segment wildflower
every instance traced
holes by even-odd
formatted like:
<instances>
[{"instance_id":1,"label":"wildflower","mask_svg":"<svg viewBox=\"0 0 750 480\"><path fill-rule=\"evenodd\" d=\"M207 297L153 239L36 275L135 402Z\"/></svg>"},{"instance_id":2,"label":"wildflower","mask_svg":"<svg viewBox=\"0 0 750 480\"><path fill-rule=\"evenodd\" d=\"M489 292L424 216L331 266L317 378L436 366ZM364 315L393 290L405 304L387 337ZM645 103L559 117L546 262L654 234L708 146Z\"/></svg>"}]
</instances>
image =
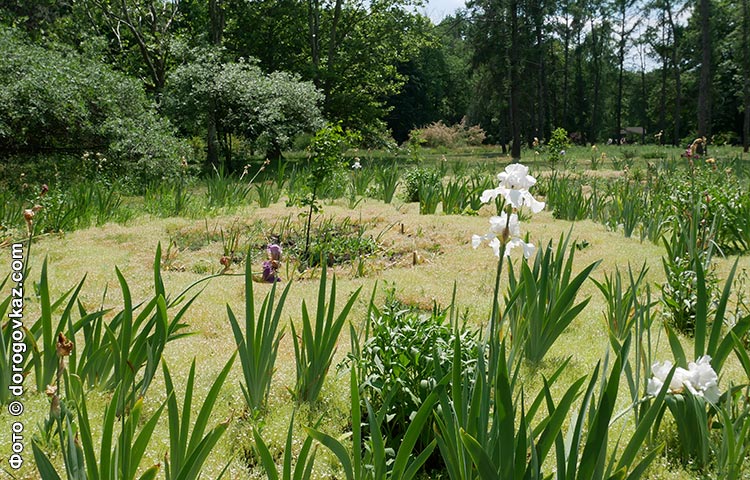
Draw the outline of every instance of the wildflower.
<instances>
[{"instance_id":1,"label":"wildflower","mask_svg":"<svg viewBox=\"0 0 750 480\"><path fill-rule=\"evenodd\" d=\"M354 170L358 170L362 168L359 158L355 158L355 160L352 166L353 171Z\"/></svg>"},{"instance_id":2,"label":"wildflower","mask_svg":"<svg viewBox=\"0 0 750 480\"><path fill-rule=\"evenodd\" d=\"M278 244L270 244L267 248L267 252L269 260L263 262L263 267L262 278L264 282L273 283L281 280L277 273L280 266L280 264L282 249Z\"/></svg>"},{"instance_id":3,"label":"wildflower","mask_svg":"<svg viewBox=\"0 0 750 480\"><path fill-rule=\"evenodd\" d=\"M69 356L73 350L74 346L73 342L66 338L62 332L59 332L57 341L56 346L56 351L58 356L62 358L62 357Z\"/></svg>"},{"instance_id":4,"label":"wildflower","mask_svg":"<svg viewBox=\"0 0 750 480\"><path fill-rule=\"evenodd\" d=\"M560 153L561 156L565 156L566 155L566 151L565 150L561 150Z\"/></svg>"},{"instance_id":5,"label":"wildflower","mask_svg":"<svg viewBox=\"0 0 750 480\"><path fill-rule=\"evenodd\" d=\"M513 213L508 217L507 213L503 212L501 216L494 216L490 218L490 227L489 232L484 235L472 235L472 247L476 250L485 240L493 250L495 256L500 256L500 249L501 245L505 245L504 256L509 256L512 249L519 246L523 247L524 255L527 258L534 254L535 248L534 244L524 242L520 237L521 233L517 214Z\"/></svg>"},{"instance_id":6,"label":"wildflower","mask_svg":"<svg viewBox=\"0 0 750 480\"><path fill-rule=\"evenodd\" d=\"M51 400L50 411L50 415L54 418L59 418L61 411L60 404L60 400L57 391L58 391L57 387L52 385L48 385L45 391L47 395Z\"/></svg>"},{"instance_id":7,"label":"wildflower","mask_svg":"<svg viewBox=\"0 0 750 480\"><path fill-rule=\"evenodd\" d=\"M40 197L43 197L49 190L49 188L47 184L42 184L40 193Z\"/></svg>"},{"instance_id":8,"label":"wildflower","mask_svg":"<svg viewBox=\"0 0 750 480\"><path fill-rule=\"evenodd\" d=\"M598 149L596 145L597 144L593 144L591 149L593 150L591 151L597 151Z\"/></svg>"},{"instance_id":9,"label":"wildflower","mask_svg":"<svg viewBox=\"0 0 750 480\"><path fill-rule=\"evenodd\" d=\"M497 196L502 195L508 204L512 205L513 208L518 209L525 205L529 206L534 213L540 212L544 207L546 203L537 201L529 192L528 189L536 184L536 179L532 176L528 174L528 167L521 164L513 164L506 167L504 172L502 172L497 176L500 183L498 187L494 189L485 190L482 194L481 199L482 203L487 203L495 199Z\"/></svg>"},{"instance_id":10,"label":"wildflower","mask_svg":"<svg viewBox=\"0 0 750 480\"><path fill-rule=\"evenodd\" d=\"M281 257L282 249L279 245L275 244L272 244L268 246L267 251L269 256L271 260L280 261Z\"/></svg>"},{"instance_id":11,"label":"wildflower","mask_svg":"<svg viewBox=\"0 0 750 480\"><path fill-rule=\"evenodd\" d=\"M706 158L706 163L710 165L712 165L716 163L716 162L715 158L711 157L707 159Z\"/></svg>"},{"instance_id":12,"label":"wildflower","mask_svg":"<svg viewBox=\"0 0 750 480\"><path fill-rule=\"evenodd\" d=\"M263 270L262 275L263 281L270 283L274 283L281 280L277 274L278 263L272 260L268 260L263 262Z\"/></svg>"},{"instance_id":13,"label":"wildflower","mask_svg":"<svg viewBox=\"0 0 750 480\"><path fill-rule=\"evenodd\" d=\"M686 387L694 396L702 397L712 403L718 402L720 395L718 387L718 376L710 365L711 357L706 355L701 357L695 362L690 362L687 369L677 367L669 385L669 393L676 394L682 393ZM648 380L647 390L648 394L655 396L661 389L668 374L674 366L669 360L662 362L657 362L652 365L652 378Z\"/></svg>"},{"instance_id":14,"label":"wildflower","mask_svg":"<svg viewBox=\"0 0 750 480\"><path fill-rule=\"evenodd\" d=\"M225 267L225 271L230 268L231 264L231 259L228 255L224 255L220 258L219 262L221 265Z\"/></svg>"},{"instance_id":15,"label":"wildflower","mask_svg":"<svg viewBox=\"0 0 750 480\"><path fill-rule=\"evenodd\" d=\"M33 221L36 214L38 212L44 208L40 205L36 205L30 209L25 209L23 212L23 216L26 222L29 234L31 234L33 225Z\"/></svg>"},{"instance_id":16,"label":"wildflower","mask_svg":"<svg viewBox=\"0 0 750 480\"><path fill-rule=\"evenodd\" d=\"M181 167L184 168L188 168L188 164L187 160L185 156L181 156Z\"/></svg>"}]
</instances>

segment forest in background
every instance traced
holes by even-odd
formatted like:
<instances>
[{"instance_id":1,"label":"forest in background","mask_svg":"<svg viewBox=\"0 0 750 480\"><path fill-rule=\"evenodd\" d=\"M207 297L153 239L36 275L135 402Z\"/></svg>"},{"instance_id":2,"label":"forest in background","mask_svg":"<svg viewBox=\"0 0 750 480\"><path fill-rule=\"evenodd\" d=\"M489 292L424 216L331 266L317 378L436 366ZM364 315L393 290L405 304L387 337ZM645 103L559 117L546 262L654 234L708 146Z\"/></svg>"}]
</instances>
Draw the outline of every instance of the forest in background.
<instances>
[{"instance_id":1,"label":"forest in background","mask_svg":"<svg viewBox=\"0 0 750 480\"><path fill-rule=\"evenodd\" d=\"M554 128L563 127L578 144L616 141L685 145L704 135L711 144L743 144L747 152L750 123L750 1L704 0L474 0L436 25L415 9L420 3L410 0L207 0L4 0L0 5L0 152L6 160L43 154L103 152L114 167L145 177L168 174L185 157L202 165L240 165L232 156L243 150L273 159L288 149L300 149L326 121L361 132L361 147L381 148L408 140L411 130L437 122L482 127L486 143L500 144L518 159L522 146L548 140Z\"/></svg>"}]
</instances>

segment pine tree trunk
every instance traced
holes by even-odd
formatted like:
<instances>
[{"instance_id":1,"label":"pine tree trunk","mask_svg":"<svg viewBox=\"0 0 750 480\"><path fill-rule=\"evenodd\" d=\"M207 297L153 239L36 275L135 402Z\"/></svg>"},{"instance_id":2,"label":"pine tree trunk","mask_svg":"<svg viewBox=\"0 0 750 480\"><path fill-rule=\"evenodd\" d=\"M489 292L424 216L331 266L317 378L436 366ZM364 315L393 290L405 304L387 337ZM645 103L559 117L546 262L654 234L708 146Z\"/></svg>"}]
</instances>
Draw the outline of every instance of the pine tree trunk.
<instances>
[{"instance_id":1,"label":"pine tree trunk","mask_svg":"<svg viewBox=\"0 0 750 480\"><path fill-rule=\"evenodd\" d=\"M710 135L710 125L711 107L710 103L711 95L711 53L710 16L711 13L710 0L700 0L699 5L700 24L701 34L701 62L698 107L698 137Z\"/></svg>"},{"instance_id":2,"label":"pine tree trunk","mask_svg":"<svg viewBox=\"0 0 750 480\"><path fill-rule=\"evenodd\" d=\"M510 109L512 136L511 157L515 160L519 160L521 156L520 107L520 57L519 53L520 48L518 18L518 4L517 0L511 0L510 5L511 27L511 40L510 63L511 82Z\"/></svg>"},{"instance_id":3,"label":"pine tree trunk","mask_svg":"<svg viewBox=\"0 0 750 480\"><path fill-rule=\"evenodd\" d=\"M743 18L742 39L743 67L743 100L744 110L743 133L743 150L746 154L750 149L750 0L742 0Z\"/></svg>"}]
</instances>

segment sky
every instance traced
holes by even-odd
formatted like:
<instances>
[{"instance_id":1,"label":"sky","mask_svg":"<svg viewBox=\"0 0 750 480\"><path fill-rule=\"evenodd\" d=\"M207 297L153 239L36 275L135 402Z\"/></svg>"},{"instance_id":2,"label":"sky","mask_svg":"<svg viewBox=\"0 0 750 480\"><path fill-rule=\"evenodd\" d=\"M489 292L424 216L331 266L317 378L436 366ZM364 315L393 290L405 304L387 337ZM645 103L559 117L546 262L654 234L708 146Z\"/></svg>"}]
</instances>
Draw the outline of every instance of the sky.
<instances>
[{"instance_id":1,"label":"sky","mask_svg":"<svg viewBox=\"0 0 750 480\"><path fill-rule=\"evenodd\" d=\"M440 22L444 17L453 13L458 9L465 7L465 0L427 0L423 9L424 13L431 18L434 23Z\"/></svg>"}]
</instances>

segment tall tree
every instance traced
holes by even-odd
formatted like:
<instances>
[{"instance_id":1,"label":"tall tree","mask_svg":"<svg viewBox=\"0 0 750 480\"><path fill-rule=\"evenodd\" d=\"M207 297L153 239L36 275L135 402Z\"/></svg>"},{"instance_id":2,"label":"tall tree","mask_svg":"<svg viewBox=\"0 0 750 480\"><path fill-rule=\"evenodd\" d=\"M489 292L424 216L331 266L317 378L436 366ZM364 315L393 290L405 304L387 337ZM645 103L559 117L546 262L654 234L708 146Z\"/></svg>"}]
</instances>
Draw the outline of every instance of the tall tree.
<instances>
[{"instance_id":1,"label":"tall tree","mask_svg":"<svg viewBox=\"0 0 750 480\"><path fill-rule=\"evenodd\" d=\"M698 102L698 136L706 136L710 135L711 107L712 55L711 22L711 4L710 0L699 0L698 9L701 39L700 44L701 57L700 78Z\"/></svg>"},{"instance_id":2,"label":"tall tree","mask_svg":"<svg viewBox=\"0 0 750 480\"><path fill-rule=\"evenodd\" d=\"M619 142L622 130L623 87L625 68L625 57L629 39L634 30L638 27L640 20L633 15L632 8L637 0L616 0L615 5L619 16L618 19L618 38L617 42L618 50L618 76L616 108L616 137Z\"/></svg>"},{"instance_id":3,"label":"tall tree","mask_svg":"<svg viewBox=\"0 0 750 480\"><path fill-rule=\"evenodd\" d=\"M134 46L140 53L141 63L134 73L142 78L150 90L155 93L157 102L165 84L171 49L171 41L175 22L179 12L180 0L83 0L82 4L93 26L100 32L114 39L114 43L119 53L126 53Z\"/></svg>"},{"instance_id":4,"label":"tall tree","mask_svg":"<svg viewBox=\"0 0 750 480\"><path fill-rule=\"evenodd\" d=\"M520 111L521 82L520 75L521 67L519 22L518 19L518 0L510 0L509 4L510 26L511 29L510 34L511 40L509 44L510 74L510 119L512 135L511 157L515 160L519 160L521 156L521 124Z\"/></svg>"},{"instance_id":5,"label":"tall tree","mask_svg":"<svg viewBox=\"0 0 750 480\"><path fill-rule=\"evenodd\" d=\"M672 145L679 145L681 138L682 96L681 46L681 41L682 29L675 20L675 14L673 8L672 0L664 0L663 7L666 14L672 38L671 59L671 64L675 89L674 107L673 118L674 126L672 140Z\"/></svg>"},{"instance_id":6,"label":"tall tree","mask_svg":"<svg viewBox=\"0 0 750 480\"><path fill-rule=\"evenodd\" d=\"M743 89L743 106L744 110L743 121L743 149L746 154L750 149L750 0L742 0L742 37Z\"/></svg>"}]
</instances>

